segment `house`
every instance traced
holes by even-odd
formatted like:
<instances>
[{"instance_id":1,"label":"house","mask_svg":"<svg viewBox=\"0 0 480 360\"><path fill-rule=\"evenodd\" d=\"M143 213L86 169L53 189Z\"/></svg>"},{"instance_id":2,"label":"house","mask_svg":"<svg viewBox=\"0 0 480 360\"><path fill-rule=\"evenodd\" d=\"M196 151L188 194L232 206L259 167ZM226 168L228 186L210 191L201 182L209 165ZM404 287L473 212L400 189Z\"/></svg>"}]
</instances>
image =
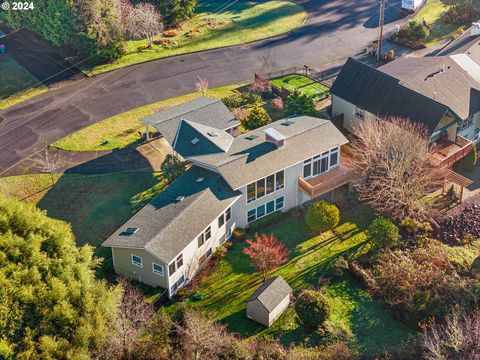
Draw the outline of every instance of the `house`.
<instances>
[{"instance_id":1,"label":"house","mask_svg":"<svg viewBox=\"0 0 480 360\"><path fill-rule=\"evenodd\" d=\"M346 63L331 89L332 99L332 115L338 120L343 121L343 126L350 131L358 124L368 119L396 117L405 118L423 125L430 134L429 147L432 162L447 169L471 151L476 134L480 126L480 83L473 77L452 56L439 56L422 58L402 58L376 69L351 58Z\"/></svg>"},{"instance_id":2,"label":"house","mask_svg":"<svg viewBox=\"0 0 480 360\"><path fill-rule=\"evenodd\" d=\"M292 288L288 284L280 275L276 277L268 280L263 284L247 299L246 306L246 317L265 326L270 327L281 315L288 307L290 302L290 296L292 292Z\"/></svg>"},{"instance_id":3,"label":"house","mask_svg":"<svg viewBox=\"0 0 480 360\"><path fill-rule=\"evenodd\" d=\"M104 242L103 246L111 248L115 271L153 286L160 286L167 289L170 296L191 279L221 244L232 236L232 231L237 227L246 228L252 222L275 212L289 210L355 180L358 173L341 149L348 141L330 121L306 116L293 117L278 121L240 136L234 137L224 130L194 121L195 117L185 116L179 113L174 119L178 126L165 136L170 139L174 151L191 163L191 167L171 185L142 209ZM171 114L176 110L167 110Z\"/></svg>"}]
</instances>

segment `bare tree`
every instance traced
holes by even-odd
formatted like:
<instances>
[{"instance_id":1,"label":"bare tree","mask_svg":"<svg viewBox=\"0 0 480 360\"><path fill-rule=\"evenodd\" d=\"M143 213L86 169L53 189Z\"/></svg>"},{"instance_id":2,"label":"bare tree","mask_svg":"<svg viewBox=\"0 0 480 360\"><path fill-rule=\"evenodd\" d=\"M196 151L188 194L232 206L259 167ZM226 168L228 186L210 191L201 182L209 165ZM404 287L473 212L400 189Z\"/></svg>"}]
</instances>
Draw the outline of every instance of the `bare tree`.
<instances>
[{"instance_id":1,"label":"bare tree","mask_svg":"<svg viewBox=\"0 0 480 360\"><path fill-rule=\"evenodd\" d=\"M423 334L423 342L426 359L431 360L464 359L480 360L480 312L476 311L469 314L460 314L457 312L447 317L445 325L434 324L430 328L425 330Z\"/></svg>"},{"instance_id":2,"label":"bare tree","mask_svg":"<svg viewBox=\"0 0 480 360\"><path fill-rule=\"evenodd\" d=\"M138 289L130 284L127 279L123 278L118 279L124 294L118 309L117 317L111 325L110 334L109 338L102 352L98 357L106 359L131 359L135 358L135 352L137 347L142 341L141 337L146 329L149 321L154 315L153 308L145 302L144 298Z\"/></svg>"},{"instance_id":3,"label":"bare tree","mask_svg":"<svg viewBox=\"0 0 480 360\"><path fill-rule=\"evenodd\" d=\"M360 199L368 203L377 211L387 214L396 219L401 219L408 217L419 219L428 219L433 211L431 203L424 200L425 196L442 187L444 183L444 172L432 164L428 155L428 132L423 126L405 119L394 118L383 120L366 120L354 128L353 134L358 138L352 143L354 156L353 162L363 171L367 178L366 182L358 187Z\"/></svg>"},{"instance_id":4,"label":"bare tree","mask_svg":"<svg viewBox=\"0 0 480 360\"><path fill-rule=\"evenodd\" d=\"M207 91L208 91L209 85L209 81L205 79L202 79L198 74L197 76L198 80L195 84L195 87L198 92L202 93L202 94L204 97Z\"/></svg>"},{"instance_id":5,"label":"bare tree","mask_svg":"<svg viewBox=\"0 0 480 360\"><path fill-rule=\"evenodd\" d=\"M37 154L32 160L34 167L35 167L42 172L50 174L51 177L52 187L55 183L55 179L57 174L61 173L65 166L66 166L66 162L62 159L58 152L54 151L50 151L46 148Z\"/></svg>"},{"instance_id":6,"label":"bare tree","mask_svg":"<svg viewBox=\"0 0 480 360\"><path fill-rule=\"evenodd\" d=\"M122 11L127 35L130 39L135 40L146 38L150 47L153 45L153 37L162 31L163 29L162 17L154 5L147 3L139 3L133 7L128 1L124 1L123 4L123 11Z\"/></svg>"}]
</instances>

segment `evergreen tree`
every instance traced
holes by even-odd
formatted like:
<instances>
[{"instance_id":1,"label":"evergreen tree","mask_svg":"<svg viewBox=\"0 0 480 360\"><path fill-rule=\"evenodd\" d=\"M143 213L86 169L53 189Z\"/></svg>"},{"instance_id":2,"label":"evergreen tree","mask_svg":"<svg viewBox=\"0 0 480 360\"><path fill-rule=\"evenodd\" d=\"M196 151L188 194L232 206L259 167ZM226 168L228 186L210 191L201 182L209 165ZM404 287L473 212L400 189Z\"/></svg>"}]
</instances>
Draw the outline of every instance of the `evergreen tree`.
<instances>
[{"instance_id":1,"label":"evergreen tree","mask_svg":"<svg viewBox=\"0 0 480 360\"><path fill-rule=\"evenodd\" d=\"M197 0L158 0L158 7L163 17L165 24L169 26L175 26L180 22L189 19L193 17L197 3Z\"/></svg>"},{"instance_id":2,"label":"evergreen tree","mask_svg":"<svg viewBox=\"0 0 480 360\"><path fill-rule=\"evenodd\" d=\"M254 106L249 112L245 119L241 119L242 126L249 130L252 130L266 125L271 123L271 119L266 110L262 106L258 105L254 105Z\"/></svg>"},{"instance_id":3,"label":"evergreen tree","mask_svg":"<svg viewBox=\"0 0 480 360\"><path fill-rule=\"evenodd\" d=\"M296 114L297 115L307 115L314 116L317 112L315 108L315 103L312 97L305 94L301 94L297 89L293 93L288 96L285 102L285 114L288 116Z\"/></svg>"},{"instance_id":4,"label":"evergreen tree","mask_svg":"<svg viewBox=\"0 0 480 360\"><path fill-rule=\"evenodd\" d=\"M109 288L104 282L95 279L95 271L98 261L92 259L93 252L90 246L76 247L70 225L50 218L43 212L31 205L12 199L0 196L0 289L0 359L88 359L92 350L99 348L106 337L106 324L115 317L118 294L118 290Z\"/></svg>"}]
</instances>

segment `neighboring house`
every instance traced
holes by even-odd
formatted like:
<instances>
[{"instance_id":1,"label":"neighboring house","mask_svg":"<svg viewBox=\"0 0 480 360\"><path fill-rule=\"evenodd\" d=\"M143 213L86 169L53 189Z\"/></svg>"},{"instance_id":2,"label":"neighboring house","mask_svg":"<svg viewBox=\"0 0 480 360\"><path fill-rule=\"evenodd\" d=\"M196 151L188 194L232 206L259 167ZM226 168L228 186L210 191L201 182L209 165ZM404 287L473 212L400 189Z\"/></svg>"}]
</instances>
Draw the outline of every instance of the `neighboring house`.
<instances>
[{"instance_id":1,"label":"neighboring house","mask_svg":"<svg viewBox=\"0 0 480 360\"><path fill-rule=\"evenodd\" d=\"M247 299L246 306L246 317L268 327L270 327L281 315L288 307L290 302L290 296L292 292L292 288L288 284L280 275L276 277L268 280L263 284Z\"/></svg>"},{"instance_id":2,"label":"neighboring house","mask_svg":"<svg viewBox=\"0 0 480 360\"><path fill-rule=\"evenodd\" d=\"M402 8L404 9L412 12L417 10L423 3L423 2L427 0L402 0Z\"/></svg>"},{"instance_id":3,"label":"neighboring house","mask_svg":"<svg viewBox=\"0 0 480 360\"><path fill-rule=\"evenodd\" d=\"M350 58L346 63L331 89L332 98L332 115L338 120L343 120L343 126L351 132L356 125L368 119L396 117L409 119L414 122L421 123L429 132L430 137L429 146L432 161L442 167L450 167L469 152L473 146L472 141L480 126L480 84L460 65L449 55L439 57L411 58L401 58L377 69Z\"/></svg>"},{"instance_id":4,"label":"neighboring house","mask_svg":"<svg viewBox=\"0 0 480 360\"><path fill-rule=\"evenodd\" d=\"M275 212L288 210L355 180L358 174L340 148L349 142L330 121L306 116L294 117L276 122L234 138L225 131L185 119L182 114L174 136L170 137L174 151L192 164L191 168L149 204L141 210L105 242L103 246L111 247L115 271L153 286L168 288L170 297L195 275L202 263L206 261L220 244L230 237L235 227L248 227L249 223Z\"/></svg>"}]
</instances>

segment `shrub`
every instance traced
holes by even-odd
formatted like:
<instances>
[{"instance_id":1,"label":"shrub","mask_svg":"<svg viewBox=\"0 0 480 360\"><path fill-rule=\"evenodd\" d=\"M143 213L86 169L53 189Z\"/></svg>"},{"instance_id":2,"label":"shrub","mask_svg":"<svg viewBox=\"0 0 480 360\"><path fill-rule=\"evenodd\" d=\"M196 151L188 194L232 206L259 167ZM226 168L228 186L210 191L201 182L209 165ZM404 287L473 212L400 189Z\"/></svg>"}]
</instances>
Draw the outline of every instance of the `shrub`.
<instances>
[{"instance_id":1,"label":"shrub","mask_svg":"<svg viewBox=\"0 0 480 360\"><path fill-rule=\"evenodd\" d=\"M340 277L341 276L348 270L349 266L347 261L343 256L339 256L333 263L331 267L329 272L332 276L336 277Z\"/></svg>"},{"instance_id":2,"label":"shrub","mask_svg":"<svg viewBox=\"0 0 480 360\"><path fill-rule=\"evenodd\" d=\"M477 162L477 149L476 144L474 144L473 149L460 161L459 166L461 170L472 171L475 169Z\"/></svg>"},{"instance_id":3,"label":"shrub","mask_svg":"<svg viewBox=\"0 0 480 360\"><path fill-rule=\"evenodd\" d=\"M222 101L226 107L230 110L241 107L244 103L244 100L241 93L235 93L231 95L223 98L222 97Z\"/></svg>"},{"instance_id":4,"label":"shrub","mask_svg":"<svg viewBox=\"0 0 480 360\"><path fill-rule=\"evenodd\" d=\"M168 38L163 38L165 39L154 40L153 43L155 45L159 45L165 48L172 49L170 48L174 48L178 46L178 42L176 40Z\"/></svg>"},{"instance_id":5,"label":"shrub","mask_svg":"<svg viewBox=\"0 0 480 360\"><path fill-rule=\"evenodd\" d=\"M241 107L233 110L233 114L234 113L236 118L241 122L245 120L247 117L249 113L249 111L245 108Z\"/></svg>"},{"instance_id":6,"label":"shrub","mask_svg":"<svg viewBox=\"0 0 480 360\"><path fill-rule=\"evenodd\" d=\"M276 98L271 101L271 103L272 107L276 110L278 111L282 111L284 108L284 103L282 99L280 98Z\"/></svg>"},{"instance_id":7,"label":"shrub","mask_svg":"<svg viewBox=\"0 0 480 360\"><path fill-rule=\"evenodd\" d=\"M475 278L478 279L480 279L480 256L476 258L471 265L470 270L470 275Z\"/></svg>"},{"instance_id":8,"label":"shrub","mask_svg":"<svg viewBox=\"0 0 480 360\"><path fill-rule=\"evenodd\" d=\"M167 30L163 32L163 36L168 37L175 37L179 35L179 31L174 29L169 29L171 30Z\"/></svg>"},{"instance_id":9,"label":"shrub","mask_svg":"<svg viewBox=\"0 0 480 360\"><path fill-rule=\"evenodd\" d=\"M399 236L399 231L397 226L390 220L384 217L378 217L372 222L368 228L368 233L370 240L378 246L383 247L389 247L393 246L398 242Z\"/></svg>"},{"instance_id":10,"label":"shrub","mask_svg":"<svg viewBox=\"0 0 480 360\"><path fill-rule=\"evenodd\" d=\"M408 218L403 220L400 224L400 232L403 237L413 237L415 238L421 236L426 236L432 233L433 230L431 225L427 222L420 222L413 219Z\"/></svg>"},{"instance_id":11,"label":"shrub","mask_svg":"<svg viewBox=\"0 0 480 360\"><path fill-rule=\"evenodd\" d=\"M471 204L465 204L463 208L458 210L459 212L456 216L448 217L442 220L439 224L442 236L445 241L457 245L461 245L467 234L474 238L480 238L480 220L480 207L478 204L476 197Z\"/></svg>"},{"instance_id":12,"label":"shrub","mask_svg":"<svg viewBox=\"0 0 480 360\"><path fill-rule=\"evenodd\" d=\"M250 110L246 118L241 122L243 127L249 130L255 129L271 123L271 119L266 110L260 105L256 105L255 107Z\"/></svg>"},{"instance_id":13,"label":"shrub","mask_svg":"<svg viewBox=\"0 0 480 360\"><path fill-rule=\"evenodd\" d=\"M305 220L307 224L314 232L319 233L331 230L337 226L340 220L340 212L337 206L328 202L323 200L319 200L310 205L306 215Z\"/></svg>"},{"instance_id":14,"label":"shrub","mask_svg":"<svg viewBox=\"0 0 480 360\"><path fill-rule=\"evenodd\" d=\"M172 182L182 174L185 172L188 163L179 159L175 156L171 154L167 154L161 166L161 169L166 179L170 182Z\"/></svg>"},{"instance_id":15,"label":"shrub","mask_svg":"<svg viewBox=\"0 0 480 360\"><path fill-rule=\"evenodd\" d=\"M258 105L262 103L262 99L261 95L255 92L242 92L241 95L243 103L243 105Z\"/></svg>"},{"instance_id":16,"label":"shrub","mask_svg":"<svg viewBox=\"0 0 480 360\"><path fill-rule=\"evenodd\" d=\"M285 102L285 114L288 116L296 114L299 115L315 115L317 112L315 108L315 103L312 97L305 94L301 94L297 89L293 93L288 96Z\"/></svg>"},{"instance_id":17,"label":"shrub","mask_svg":"<svg viewBox=\"0 0 480 360\"><path fill-rule=\"evenodd\" d=\"M331 306L327 299L322 292L313 290L302 290L295 302L295 309L299 320L306 328L313 329L317 328L324 323L331 313Z\"/></svg>"},{"instance_id":18,"label":"shrub","mask_svg":"<svg viewBox=\"0 0 480 360\"><path fill-rule=\"evenodd\" d=\"M233 237L235 240L236 241L240 242L245 240L246 232L247 231L243 228L236 228L233 232Z\"/></svg>"},{"instance_id":19,"label":"shrub","mask_svg":"<svg viewBox=\"0 0 480 360\"><path fill-rule=\"evenodd\" d=\"M327 320L318 328L317 334L320 338L321 345L326 345L338 343L346 343L351 339L352 335L351 331L343 326L342 324L328 320Z\"/></svg>"}]
</instances>

